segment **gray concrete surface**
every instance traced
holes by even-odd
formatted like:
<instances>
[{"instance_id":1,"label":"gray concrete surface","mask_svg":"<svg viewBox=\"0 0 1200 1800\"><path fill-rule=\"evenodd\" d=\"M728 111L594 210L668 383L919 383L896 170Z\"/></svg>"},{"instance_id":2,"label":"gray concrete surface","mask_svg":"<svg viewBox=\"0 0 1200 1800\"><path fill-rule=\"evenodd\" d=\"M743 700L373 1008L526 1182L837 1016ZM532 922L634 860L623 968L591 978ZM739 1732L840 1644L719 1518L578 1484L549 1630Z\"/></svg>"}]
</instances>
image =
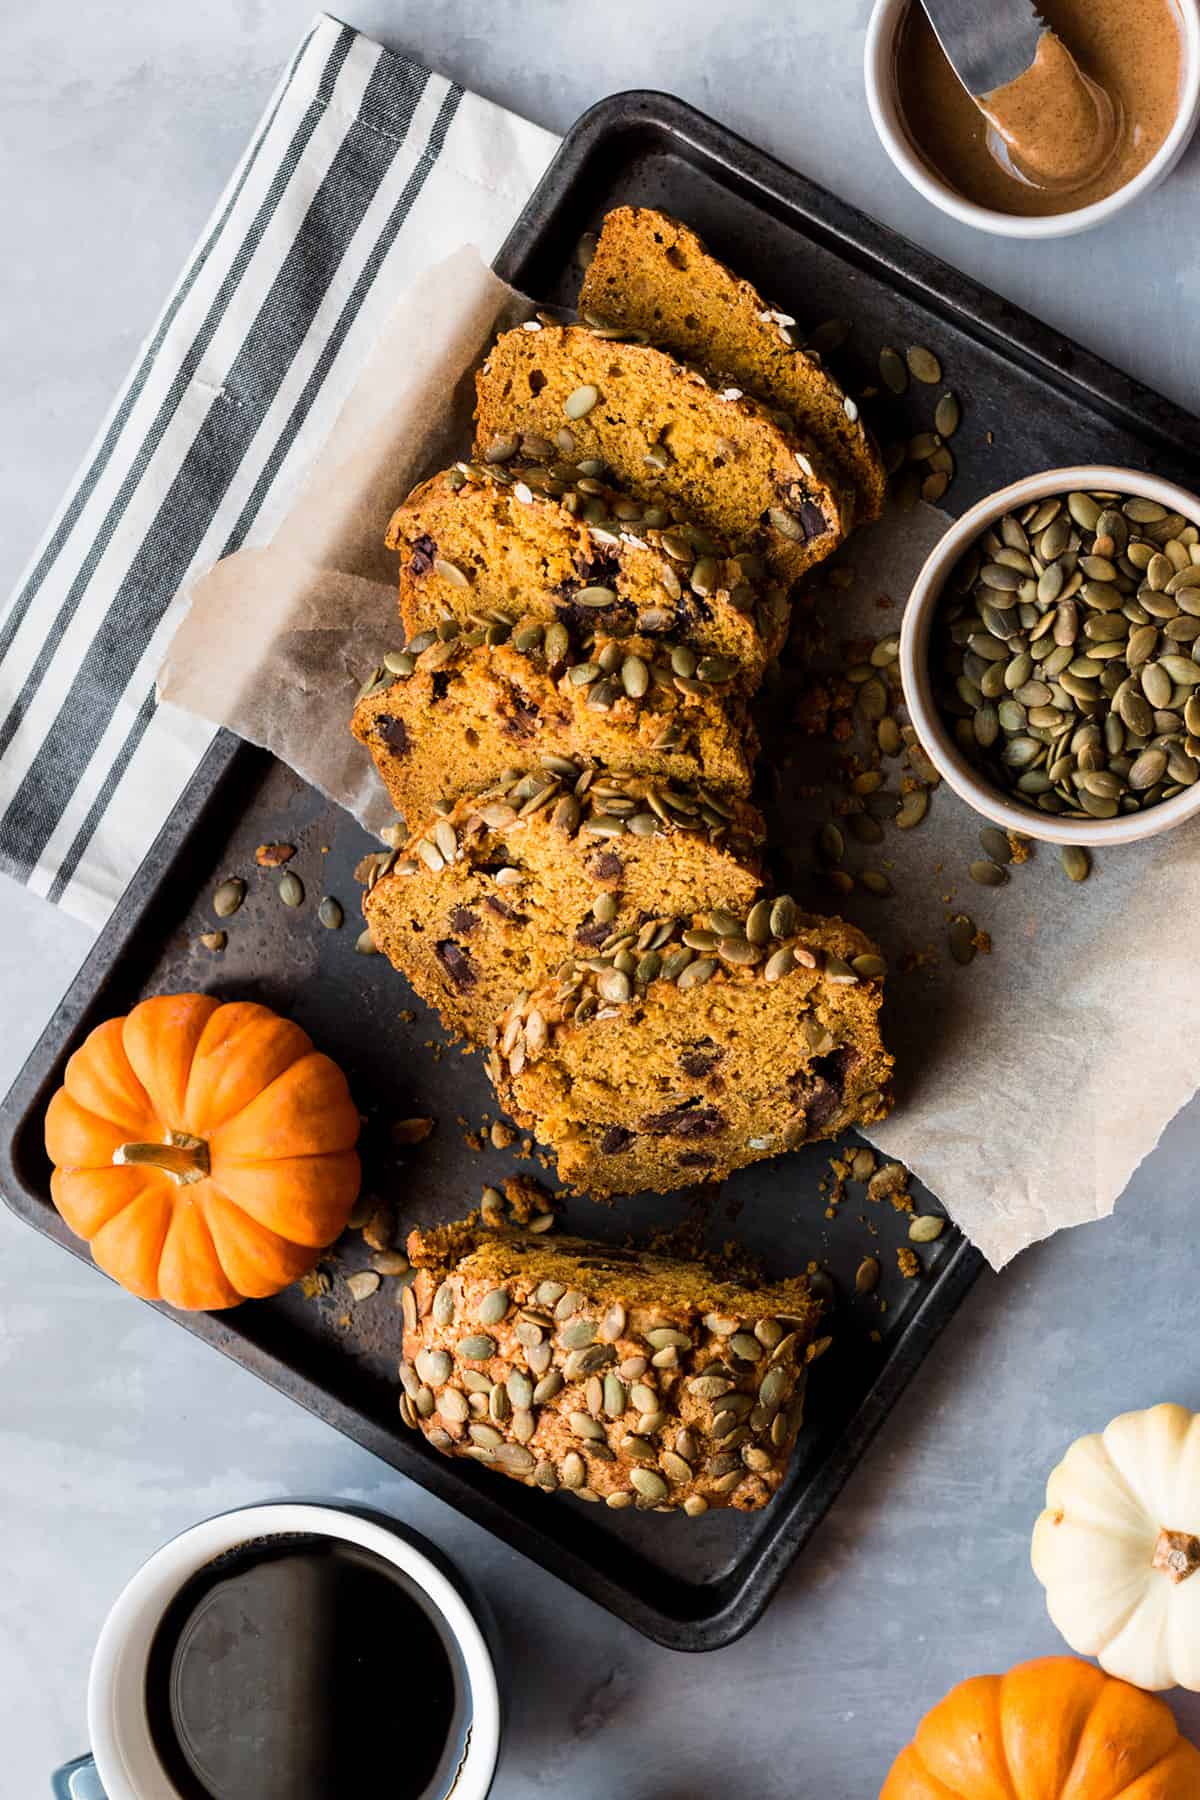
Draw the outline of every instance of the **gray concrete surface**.
<instances>
[{"instance_id":1,"label":"gray concrete surface","mask_svg":"<svg viewBox=\"0 0 1200 1800\"><path fill-rule=\"evenodd\" d=\"M709 1800L735 1791L777 1800L855 1800L872 1795L920 1712L961 1676L1058 1648L1026 1552L1045 1476L1070 1438L1122 1409L1169 1398L1200 1406L1195 1326L1195 1177L1200 1155L1200 1107L1192 1105L1138 1173L1115 1218L1026 1253L1003 1278L985 1278L944 1338L760 1627L731 1650L696 1660L652 1647L252 1379L0 1213L0 1797L25 1800L47 1791L51 1766L84 1746L84 1678L94 1634L119 1584L162 1539L203 1514L281 1492L338 1495L391 1509L437 1539L489 1593L503 1622L513 1703L496 1800L569 1794L584 1800ZM0 20L0 589L7 589L47 518L310 15L307 0L41 0ZM982 239L932 212L895 176L869 130L859 75L866 2L670 0L585 7L572 0L347 1L350 22L558 130L601 94L636 84L674 90L1188 405L1200 399L1196 335L1195 153L1135 214L1085 238L1036 248ZM5 1090L89 946L84 929L6 883L0 887L0 1092ZM1200 1701L1176 1695L1178 1713L1200 1737Z\"/></svg>"}]
</instances>

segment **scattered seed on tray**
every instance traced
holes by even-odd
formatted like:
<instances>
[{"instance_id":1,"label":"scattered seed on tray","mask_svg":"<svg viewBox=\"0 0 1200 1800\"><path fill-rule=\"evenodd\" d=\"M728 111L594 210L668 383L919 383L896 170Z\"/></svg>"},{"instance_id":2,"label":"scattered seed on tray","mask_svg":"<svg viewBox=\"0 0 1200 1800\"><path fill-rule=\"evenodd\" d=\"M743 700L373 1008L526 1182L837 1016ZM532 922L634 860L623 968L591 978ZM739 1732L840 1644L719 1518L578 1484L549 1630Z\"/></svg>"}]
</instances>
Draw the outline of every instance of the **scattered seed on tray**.
<instances>
[{"instance_id":1,"label":"scattered seed on tray","mask_svg":"<svg viewBox=\"0 0 1200 1800\"><path fill-rule=\"evenodd\" d=\"M227 945L228 935L224 930L220 931L202 933L199 938L200 944L211 953L218 954L224 951Z\"/></svg>"},{"instance_id":2,"label":"scattered seed on tray","mask_svg":"<svg viewBox=\"0 0 1200 1800\"><path fill-rule=\"evenodd\" d=\"M916 380L929 385L935 385L942 380L942 370L940 362L934 353L924 346L911 346L905 355L909 371Z\"/></svg>"},{"instance_id":3,"label":"scattered seed on tray","mask_svg":"<svg viewBox=\"0 0 1200 1800\"><path fill-rule=\"evenodd\" d=\"M381 1277L376 1271L363 1270L350 1275L346 1279L346 1286L355 1302L361 1302L373 1296L381 1287Z\"/></svg>"},{"instance_id":4,"label":"scattered seed on tray","mask_svg":"<svg viewBox=\"0 0 1200 1800\"><path fill-rule=\"evenodd\" d=\"M880 1264L876 1256L870 1255L862 1259L857 1269L855 1279L856 1292L863 1295L871 1293L876 1289L880 1276Z\"/></svg>"},{"instance_id":5,"label":"scattered seed on tray","mask_svg":"<svg viewBox=\"0 0 1200 1800\"><path fill-rule=\"evenodd\" d=\"M918 1215L910 1222L908 1233L910 1241L916 1243L928 1243L937 1239L943 1231L946 1222L944 1217L937 1215Z\"/></svg>"},{"instance_id":6,"label":"scattered seed on tray","mask_svg":"<svg viewBox=\"0 0 1200 1800\"><path fill-rule=\"evenodd\" d=\"M422 1142L430 1136L435 1126L435 1120L430 1117L414 1117L393 1122L391 1129L391 1137L394 1144L401 1147L414 1145Z\"/></svg>"},{"instance_id":7,"label":"scattered seed on tray","mask_svg":"<svg viewBox=\"0 0 1200 1800\"><path fill-rule=\"evenodd\" d=\"M336 930L341 928L344 922L344 911L337 899L331 896L325 896L322 900L318 909L318 920L325 929Z\"/></svg>"},{"instance_id":8,"label":"scattered seed on tray","mask_svg":"<svg viewBox=\"0 0 1200 1800\"><path fill-rule=\"evenodd\" d=\"M224 880L215 890L212 901L212 907L216 916L222 919L229 918L238 911L244 901L247 889L245 882L239 878L234 877Z\"/></svg>"},{"instance_id":9,"label":"scattered seed on tray","mask_svg":"<svg viewBox=\"0 0 1200 1800\"><path fill-rule=\"evenodd\" d=\"M282 878L278 887L279 897L283 904L291 908L298 908L303 904L305 893L303 884L298 876L289 870Z\"/></svg>"},{"instance_id":10,"label":"scattered seed on tray","mask_svg":"<svg viewBox=\"0 0 1200 1800\"><path fill-rule=\"evenodd\" d=\"M879 353L879 373L884 384L894 395L901 395L907 390L909 381L908 368L903 358L893 346L884 346Z\"/></svg>"}]
</instances>

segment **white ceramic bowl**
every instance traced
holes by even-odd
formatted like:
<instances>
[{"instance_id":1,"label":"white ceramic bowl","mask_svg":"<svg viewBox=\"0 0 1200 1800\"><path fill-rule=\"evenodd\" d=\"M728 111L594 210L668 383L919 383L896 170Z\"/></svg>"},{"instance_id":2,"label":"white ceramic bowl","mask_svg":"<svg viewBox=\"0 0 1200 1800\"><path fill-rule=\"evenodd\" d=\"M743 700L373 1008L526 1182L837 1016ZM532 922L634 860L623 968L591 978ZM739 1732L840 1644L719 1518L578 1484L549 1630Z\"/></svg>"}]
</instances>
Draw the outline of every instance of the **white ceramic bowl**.
<instances>
[{"instance_id":1,"label":"white ceramic bowl","mask_svg":"<svg viewBox=\"0 0 1200 1800\"><path fill-rule=\"evenodd\" d=\"M934 172L918 153L907 132L897 95L895 75L897 39L911 0L876 0L867 30L864 67L868 104L877 134L895 166L927 200L957 220L1001 236L1030 239L1044 239L1074 234L1104 222L1159 183L1177 162L1200 120L1200 0L1174 0L1181 26L1183 61L1179 106L1174 125L1156 155L1129 182L1104 199L1074 210L1042 217L1027 217L994 211L963 198Z\"/></svg>"},{"instance_id":2,"label":"white ceramic bowl","mask_svg":"<svg viewBox=\"0 0 1200 1800\"><path fill-rule=\"evenodd\" d=\"M1003 827L1035 839L1056 843L1101 846L1128 843L1153 836L1200 814L1200 782L1173 798L1136 813L1109 819L1070 820L1042 812L988 782L961 752L934 699L928 661L932 631L944 582L974 539L1003 514L1054 494L1083 489L1113 490L1155 500L1200 525L1200 497L1174 484L1131 469L1103 464L1055 469L1027 477L985 498L954 523L927 559L914 584L901 622L900 667L905 702L921 743L945 782L980 815Z\"/></svg>"},{"instance_id":3,"label":"white ceramic bowl","mask_svg":"<svg viewBox=\"0 0 1200 1800\"><path fill-rule=\"evenodd\" d=\"M336 1507L288 1502L245 1508L204 1521L167 1543L135 1573L113 1606L97 1642L89 1677L88 1722L93 1757L108 1800L174 1800L178 1792L161 1764L151 1733L144 1700L147 1657L165 1608L187 1580L224 1552L255 1539L283 1534L329 1537L359 1545L402 1570L436 1608L461 1654L470 1711L467 1749L453 1782L454 1800L486 1800L500 1750L501 1706L494 1666L483 1632L457 1587L419 1548L402 1526L393 1527Z\"/></svg>"}]
</instances>

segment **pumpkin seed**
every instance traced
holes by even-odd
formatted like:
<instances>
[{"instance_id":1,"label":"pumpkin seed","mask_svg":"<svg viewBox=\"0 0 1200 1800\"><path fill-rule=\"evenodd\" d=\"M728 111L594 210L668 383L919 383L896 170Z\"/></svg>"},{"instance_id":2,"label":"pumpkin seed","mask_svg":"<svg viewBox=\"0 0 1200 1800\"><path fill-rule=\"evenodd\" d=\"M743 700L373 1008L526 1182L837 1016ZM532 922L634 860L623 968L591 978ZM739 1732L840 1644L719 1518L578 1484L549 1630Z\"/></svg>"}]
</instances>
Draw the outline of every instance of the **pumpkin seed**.
<instances>
[{"instance_id":1,"label":"pumpkin seed","mask_svg":"<svg viewBox=\"0 0 1200 1800\"><path fill-rule=\"evenodd\" d=\"M957 395L948 390L940 397L935 410L934 420L936 430L943 439L952 436L957 429L961 420L961 407Z\"/></svg>"},{"instance_id":2,"label":"pumpkin seed","mask_svg":"<svg viewBox=\"0 0 1200 1800\"><path fill-rule=\"evenodd\" d=\"M565 415L569 420L577 421L587 416L599 401L600 396L598 388L591 385L582 385L574 390L567 398L563 407Z\"/></svg>"},{"instance_id":3,"label":"pumpkin seed","mask_svg":"<svg viewBox=\"0 0 1200 1800\"><path fill-rule=\"evenodd\" d=\"M1010 863L1012 859L1012 848L1006 832L997 827L987 826L979 831L981 845L993 862L1002 865Z\"/></svg>"},{"instance_id":4,"label":"pumpkin seed","mask_svg":"<svg viewBox=\"0 0 1200 1800\"><path fill-rule=\"evenodd\" d=\"M938 1238L944 1229L946 1221L943 1217L936 1215L917 1215L910 1223L908 1233L909 1240L916 1243L928 1243Z\"/></svg>"},{"instance_id":5,"label":"pumpkin seed","mask_svg":"<svg viewBox=\"0 0 1200 1800\"><path fill-rule=\"evenodd\" d=\"M941 364L935 354L923 346L912 346L907 350L906 359L908 368L913 377L924 384L935 385L942 380Z\"/></svg>"},{"instance_id":6,"label":"pumpkin seed","mask_svg":"<svg viewBox=\"0 0 1200 1800\"><path fill-rule=\"evenodd\" d=\"M640 1496L648 1503L655 1504L665 1499L669 1491L667 1481L652 1469L636 1465L630 1473L630 1480Z\"/></svg>"},{"instance_id":7,"label":"pumpkin seed","mask_svg":"<svg viewBox=\"0 0 1200 1800\"><path fill-rule=\"evenodd\" d=\"M298 908L304 903L305 891L299 876L290 871L281 878L278 889L279 899L290 908Z\"/></svg>"},{"instance_id":8,"label":"pumpkin seed","mask_svg":"<svg viewBox=\"0 0 1200 1800\"><path fill-rule=\"evenodd\" d=\"M855 1281L856 1292L860 1294L868 1294L874 1291L878 1284L881 1268L878 1259L873 1256L866 1256L860 1263L856 1272Z\"/></svg>"},{"instance_id":9,"label":"pumpkin seed","mask_svg":"<svg viewBox=\"0 0 1200 1800\"><path fill-rule=\"evenodd\" d=\"M340 929L344 922L344 911L339 902L333 896L325 896L320 903L318 910L318 919L322 926L331 930Z\"/></svg>"},{"instance_id":10,"label":"pumpkin seed","mask_svg":"<svg viewBox=\"0 0 1200 1800\"><path fill-rule=\"evenodd\" d=\"M899 395L904 393L908 386L908 370L904 360L896 350L890 346L884 346L879 353L879 372L884 385L894 394Z\"/></svg>"},{"instance_id":11,"label":"pumpkin seed","mask_svg":"<svg viewBox=\"0 0 1200 1800\"><path fill-rule=\"evenodd\" d=\"M1008 879L1007 870L988 860L981 859L970 863L969 874L972 880L981 885L994 886L1003 885Z\"/></svg>"},{"instance_id":12,"label":"pumpkin seed","mask_svg":"<svg viewBox=\"0 0 1200 1800\"><path fill-rule=\"evenodd\" d=\"M225 919L234 915L242 905L246 894L246 883L239 878L228 878L219 885L214 893L212 901L213 911L218 918Z\"/></svg>"},{"instance_id":13,"label":"pumpkin seed","mask_svg":"<svg viewBox=\"0 0 1200 1800\"><path fill-rule=\"evenodd\" d=\"M1066 845L1060 851L1060 861L1065 872L1073 882L1080 882L1086 879L1091 869L1090 857L1084 847L1073 845Z\"/></svg>"},{"instance_id":14,"label":"pumpkin seed","mask_svg":"<svg viewBox=\"0 0 1200 1800\"><path fill-rule=\"evenodd\" d=\"M904 830L912 829L924 819L928 808L928 793L923 789L915 789L906 794L895 817L895 823L898 828Z\"/></svg>"},{"instance_id":15,"label":"pumpkin seed","mask_svg":"<svg viewBox=\"0 0 1200 1800\"><path fill-rule=\"evenodd\" d=\"M965 966L972 962L976 954L976 946L975 942L976 930L974 923L968 916L959 914L953 918L948 929L949 948L954 961Z\"/></svg>"}]
</instances>

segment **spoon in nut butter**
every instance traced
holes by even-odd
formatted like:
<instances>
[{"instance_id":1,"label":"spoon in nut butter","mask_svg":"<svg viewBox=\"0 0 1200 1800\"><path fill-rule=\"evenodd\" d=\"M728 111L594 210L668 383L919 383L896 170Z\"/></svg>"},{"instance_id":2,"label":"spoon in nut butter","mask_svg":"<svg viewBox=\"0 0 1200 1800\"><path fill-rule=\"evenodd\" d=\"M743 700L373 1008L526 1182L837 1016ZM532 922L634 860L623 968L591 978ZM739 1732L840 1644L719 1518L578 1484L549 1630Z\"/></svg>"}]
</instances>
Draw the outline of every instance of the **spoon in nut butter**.
<instances>
[{"instance_id":1,"label":"spoon in nut butter","mask_svg":"<svg viewBox=\"0 0 1200 1800\"><path fill-rule=\"evenodd\" d=\"M920 0L953 71L986 120L988 151L1007 173L1033 187L1066 192L1096 178L1116 152L1120 133L1120 109L1109 94L1081 70L1065 41L1045 27L1028 0Z\"/></svg>"}]
</instances>

